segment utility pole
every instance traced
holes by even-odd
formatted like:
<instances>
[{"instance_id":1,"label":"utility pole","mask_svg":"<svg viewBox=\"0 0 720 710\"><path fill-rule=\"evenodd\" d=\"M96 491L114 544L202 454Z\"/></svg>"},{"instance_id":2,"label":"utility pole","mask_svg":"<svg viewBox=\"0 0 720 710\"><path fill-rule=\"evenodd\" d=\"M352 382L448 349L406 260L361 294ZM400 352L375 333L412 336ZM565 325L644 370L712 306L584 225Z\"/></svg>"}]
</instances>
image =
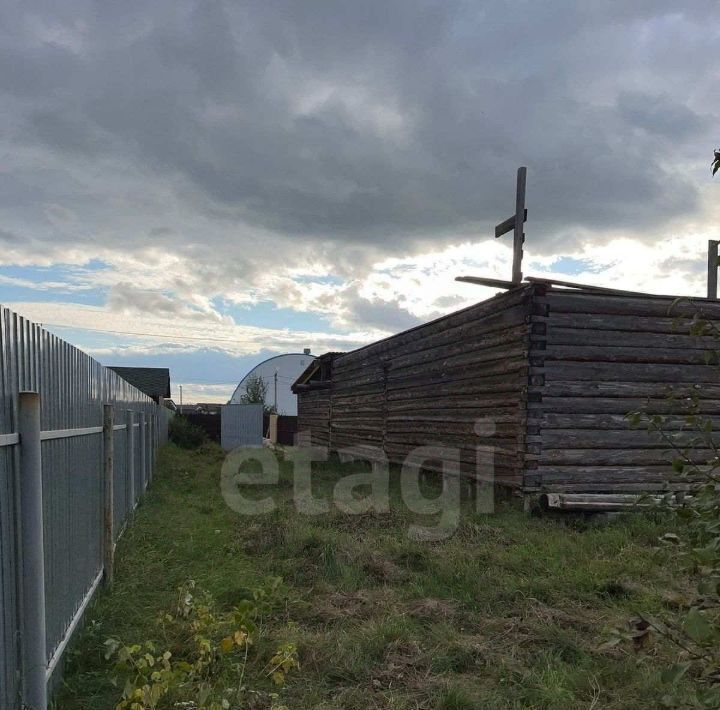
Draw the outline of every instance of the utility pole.
<instances>
[{"instance_id":1,"label":"utility pole","mask_svg":"<svg viewBox=\"0 0 720 710\"><path fill-rule=\"evenodd\" d=\"M276 368L274 375L274 405L275 413L277 413L277 394L278 376L278 372Z\"/></svg>"},{"instance_id":2,"label":"utility pole","mask_svg":"<svg viewBox=\"0 0 720 710\"><path fill-rule=\"evenodd\" d=\"M183 402L183 386L181 385L179 385L180 399L180 410L182 414Z\"/></svg>"}]
</instances>

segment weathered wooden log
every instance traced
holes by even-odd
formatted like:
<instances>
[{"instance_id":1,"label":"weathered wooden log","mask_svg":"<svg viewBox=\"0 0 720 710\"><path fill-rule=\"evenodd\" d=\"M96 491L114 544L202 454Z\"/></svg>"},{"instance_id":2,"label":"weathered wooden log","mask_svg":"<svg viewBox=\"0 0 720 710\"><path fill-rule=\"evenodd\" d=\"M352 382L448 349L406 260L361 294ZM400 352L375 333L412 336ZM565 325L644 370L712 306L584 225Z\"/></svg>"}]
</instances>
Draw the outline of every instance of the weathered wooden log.
<instances>
[{"instance_id":1,"label":"weathered wooden log","mask_svg":"<svg viewBox=\"0 0 720 710\"><path fill-rule=\"evenodd\" d=\"M445 398L437 403L436 408L431 400L426 400L415 402L411 400L393 400L388 402L388 411L390 415L396 417L408 414L415 414L419 416L431 413L444 419L492 417L494 412L499 416L503 417L524 411L519 402L518 393L504 398L480 398L476 396L467 397Z\"/></svg>"},{"instance_id":2,"label":"weathered wooden log","mask_svg":"<svg viewBox=\"0 0 720 710\"><path fill-rule=\"evenodd\" d=\"M562 414L552 413L546 413L539 417L528 416L528 426L539 426L545 429L572 429L615 430L630 429L642 432L645 436L650 437L649 433L641 427L634 427L624 415L599 413L588 414L579 412ZM663 419L662 427L664 431L674 431L681 429L697 432L698 423L689 423L687 417L676 415L666 415ZM720 429L720 417L703 417L703 421L711 423L715 429Z\"/></svg>"},{"instance_id":3,"label":"weathered wooden log","mask_svg":"<svg viewBox=\"0 0 720 710\"><path fill-rule=\"evenodd\" d=\"M582 511L595 512L620 511L628 511L652 508L664 501L664 497L660 495L624 494L593 494L545 493L540 498L541 507L550 510Z\"/></svg>"},{"instance_id":4,"label":"weathered wooden log","mask_svg":"<svg viewBox=\"0 0 720 710\"><path fill-rule=\"evenodd\" d=\"M606 294L595 294L573 293L566 291L549 291L545 297L552 313L561 313L590 314L598 313L607 314L671 317L683 317L690 318L699 313L708 318L720 320L720 303L706 299L688 298L677 299L672 297L654 296L617 296Z\"/></svg>"},{"instance_id":5,"label":"weathered wooden log","mask_svg":"<svg viewBox=\"0 0 720 710\"><path fill-rule=\"evenodd\" d=\"M490 380L463 379L440 382L431 388L424 384L407 383L407 386L400 387L394 386L388 389L388 399L392 401L416 401L441 399L461 395L483 398L500 394L509 399L516 398L516 394L527 387L527 379L519 375L498 377Z\"/></svg>"},{"instance_id":6,"label":"weathered wooden log","mask_svg":"<svg viewBox=\"0 0 720 710\"><path fill-rule=\"evenodd\" d=\"M679 456L675 449L658 447L653 449L648 448L584 449L565 448L555 449L543 447L539 458L540 464L555 465L574 465L579 467L598 465L610 466L627 465L667 465ZM715 455L711 449L703 448L697 448L688 453L691 462L700 463L706 463Z\"/></svg>"},{"instance_id":7,"label":"weathered wooden log","mask_svg":"<svg viewBox=\"0 0 720 710\"><path fill-rule=\"evenodd\" d=\"M545 363L544 367L530 367L530 375L539 374L545 375L546 380L557 382L562 380L595 382L600 381L608 381L636 383L644 382L657 383L700 383L717 384L720 380L720 367L708 365L685 365L681 367L663 364L616 363L596 362L591 363L559 362L550 361Z\"/></svg>"},{"instance_id":8,"label":"weathered wooden log","mask_svg":"<svg viewBox=\"0 0 720 710\"><path fill-rule=\"evenodd\" d=\"M720 415L720 401L713 399L701 399L696 402L682 398L669 400L664 397L649 399L622 397L614 398L592 397L543 397L539 402L529 401L527 407L529 416L535 416L535 411L547 413L576 413L580 414L595 413L599 414L608 413L623 415L636 411L643 410L653 414L664 415L672 413L678 414L695 411L703 415Z\"/></svg>"},{"instance_id":9,"label":"weathered wooden log","mask_svg":"<svg viewBox=\"0 0 720 710\"><path fill-rule=\"evenodd\" d=\"M552 327L548 329L544 335L531 336L531 339L538 340L542 337L547 343L548 348L554 345L570 345L624 347L640 348L679 349L717 350L720 346L720 341L716 338L709 336L701 337L688 334L668 333L649 333L633 331L593 330L583 327L561 327L556 324L553 316L550 320Z\"/></svg>"},{"instance_id":10,"label":"weathered wooden log","mask_svg":"<svg viewBox=\"0 0 720 710\"><path fill-rule=\"evenodd\" d=\"M665 334L670 335L689 334L694 327L692 322L689 318L611 314L569 313L554 312L548 316L531 316L531 323L537 323L550 324L554 327L562 327L580 329L622 331Z\"/></svg>"},{"instance_id":11,"label":"weathered wooden log","mask_svg":"<svg viewBox=\"0 0 720 710\"><path fill-rule=\"evenodd\" d=\"M666 349L639 347L619 347L609 344L605 346L559 345L550 345L541 353L546 361L568 361L624 363L673 364L683 365L692 364L718 366L718 349Z\"/></svg>"},{"instance_id":12,"label":"weathered wooden log","mask_svg":"<svg viewBox=\"0 0 720 710\"><path fill-rule=\"evenodd\" d=\"M550 380L537 390L542 392L543 398L572 396L583 397L598 397L658 398L665 399L671 396L678 397L687 397L696 396L701 399L716 399L720 401L720 384L710 383L673 382L604 381L599 379L595 381L581 380L572 380L565 378L557 381Z\"/></svg>"},{"instance_id":13,"label":"weathered wooden log","mask_svg":"<svg viewBox=\"0 0 720 710\"><path fill-rule=\"evenodd\" d=\"M553 449L566 447L576 449L606 448L610 449L629 448L671 448L669 443L651 435L645 431L578 429L545 429L539 437L531 436L526 437L528 442L535 441L542 444L543 448ZM677 445L691 445L700 435L696 432L680 432L667 432L667 437ZM720 432L716 432L711 435L716 445L720 445Z\"/></svg>"}]
</instances>

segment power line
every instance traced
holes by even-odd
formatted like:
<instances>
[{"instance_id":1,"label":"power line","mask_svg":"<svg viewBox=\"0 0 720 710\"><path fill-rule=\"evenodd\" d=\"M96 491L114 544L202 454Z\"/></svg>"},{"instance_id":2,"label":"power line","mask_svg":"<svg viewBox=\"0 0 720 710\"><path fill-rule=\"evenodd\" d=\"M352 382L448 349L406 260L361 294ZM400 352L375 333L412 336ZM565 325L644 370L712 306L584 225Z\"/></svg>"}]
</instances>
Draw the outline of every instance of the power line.
<instances>
[{"instance_id":1,"label":"power line","mask_svg":"<svg viewBox=\"0 0 720 710\"><path fill-rule=\"evenodd\" d=\"M42 322L38 324L44 327L49 327L71 329L95 332L137 336L168 340L171 341L180 339L201 341L224 342L238 344L238 339L219 338L210 336L191 336L179 335L175 336L141 332L112 330L112 329L93 328L84 326L68 325ZM292 353L296 355L301 353Z\"/></svg>"},{"instance_id":2,"label":"power line","mask_svg":"<svg viewBox=\"0 0 720 710\"><path fill-rule=\"evenodd\" d=\"M152 333L136 332L86 327L82 326L56 324L50 323L42 323L41 325L50 327L72 329L96 332L116 334L139 336L170 340L175 340L179 339L205 341L238 343L237 339L218 338L210 336L205 337L201 336L191 336L179 335L175 336L167 335L160 335Z\"/></svg>"}]
</instances>

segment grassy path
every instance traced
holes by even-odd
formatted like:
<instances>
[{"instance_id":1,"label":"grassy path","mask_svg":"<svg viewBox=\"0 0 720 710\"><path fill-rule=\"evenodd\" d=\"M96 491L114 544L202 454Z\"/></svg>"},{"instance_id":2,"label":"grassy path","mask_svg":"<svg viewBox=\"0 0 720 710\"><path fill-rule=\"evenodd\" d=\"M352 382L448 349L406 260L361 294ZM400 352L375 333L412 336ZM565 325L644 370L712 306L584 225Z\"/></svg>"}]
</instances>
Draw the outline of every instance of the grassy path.
<instances>
[{"instance_id":1,"label":"grassy path","mask_svg":"<svg viewBox=\"0 0 720 710\"><path fill-rule=\"evenodd\" d=\"M123 681L113 686L114 669L104 656L106 638L115 637L127 644L148 641L180 658L185 653L176 622L172 634L157 620L177 609L178 589L191 580L210 595L218 615L227 614L275 576L284 581L264 607L248 658L207 669L208 703L225 701L229 708L434 708L452 710L509 708L568 709L658 708L663 692L658 673L671 658L671 650L657 644L638 653L621 647L599 652L605 628L626 624L635 609L666 615L663 592L673 587L674 562L665 550L657 549L657 537L667 529L641 516L627 517L602 526L580 526L506 510L492 516L464 513L457 535L443 542L419 543L405 535L412 516L396 502L387 514L303 516L294 511L290 499L291 486L285 467L277 498L283 502L273 514L251 518L237 516L222 502L219 479L223 453L211 446L190 453L169 445L162 454L153 487L119 546L115 588L94 603L87 626L72 649L57 705L61 710L110 710L120 701ZM276 647L288 641L296 645L301 668L290 670L285 686L273 686L266 669ZM339 473L328 463L316 474L318 494L330 491ZM198 707L180 692L162 699L157 707ZM240 682L250 690L242 695L235 692Z\"/></svg>"}]
</instances>

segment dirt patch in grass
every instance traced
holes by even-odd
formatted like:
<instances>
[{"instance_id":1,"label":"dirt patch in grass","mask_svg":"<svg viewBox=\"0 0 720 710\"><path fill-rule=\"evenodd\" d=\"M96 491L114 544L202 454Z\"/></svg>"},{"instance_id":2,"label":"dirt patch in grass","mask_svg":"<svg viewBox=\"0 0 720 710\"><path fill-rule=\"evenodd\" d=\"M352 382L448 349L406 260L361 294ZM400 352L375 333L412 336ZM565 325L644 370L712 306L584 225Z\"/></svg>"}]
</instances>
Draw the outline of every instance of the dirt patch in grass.
<instances>
[{"instance_id":1,"label":"dirt patch in grass","mask_svg":"<svg viewBox=\"0 0 720 710\"><path fill-rule=\"evenodd\" d=\"M406 577L405 571L391 560L377 553L371 553L363 565L363 569L369 576L382 583L398 583L403 581Z\"/></svg>"},{"instance_id":2,"label":"dirt patch in grass","mask_svg":"<svg viewBox=\"0 0 720 710\"><path fill-rule=\"evenodd\" d=\"M392 593L382 589L367 589L352 593L333 592L321 595L315 598L309 611L304 620L318 624L331 623L353 619L359 621L370 618L377 614L379 608L387 608L392 599Z\"/></svg>"},{"instance_id":3,"label":"dirt patch in grass","mask_svg":"<svg viewBox=\"0 0 720 710\"><path fill-rule=\"evenodd\" d=\"M428 620L434 620L451 619L456 615L457 609L457 604L449 600L428 598L409 601L403 604L402 607L403 611L414 618Z\"/></svg>"}]
</instances>

